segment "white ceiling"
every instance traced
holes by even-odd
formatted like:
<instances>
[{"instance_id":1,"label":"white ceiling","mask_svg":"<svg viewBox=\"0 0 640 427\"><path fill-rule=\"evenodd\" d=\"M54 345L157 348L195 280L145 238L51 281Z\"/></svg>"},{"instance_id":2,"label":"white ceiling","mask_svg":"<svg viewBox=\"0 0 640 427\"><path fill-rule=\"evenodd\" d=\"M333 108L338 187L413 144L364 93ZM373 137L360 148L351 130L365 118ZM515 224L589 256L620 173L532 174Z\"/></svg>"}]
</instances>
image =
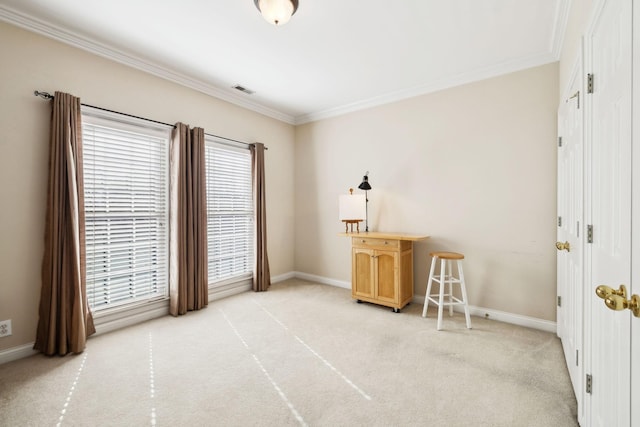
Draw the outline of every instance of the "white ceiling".
<instances>
[{"instance_id":1,"label":"white ceiling","mask_svg":"<svg viewBox=\"0 0 640 427\"><path fill-rule=\"evenodd\" d=\"M289 123L302 123L389 102L558 60L570 0L300 0L299 10L286 25L277 28L263 19L251 0L5 0L0 0L0 19L141 69ZM232 88L236 83L254 91L253 95L243 94Z\"/></svg>"}]
</instances>

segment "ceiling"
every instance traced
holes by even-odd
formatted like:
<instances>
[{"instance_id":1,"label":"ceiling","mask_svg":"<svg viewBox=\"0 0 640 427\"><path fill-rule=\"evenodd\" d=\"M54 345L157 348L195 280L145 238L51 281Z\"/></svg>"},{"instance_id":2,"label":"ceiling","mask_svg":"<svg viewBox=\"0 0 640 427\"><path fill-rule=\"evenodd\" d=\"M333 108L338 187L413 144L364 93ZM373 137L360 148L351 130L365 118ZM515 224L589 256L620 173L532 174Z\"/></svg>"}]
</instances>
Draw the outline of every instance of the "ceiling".
<instances>
[{"instance_id":1,"label":"ceiling","mask_svg":"<svg viewBox=\"0 0 640 427\"><path fill-rule=\"evenodd\" d=\"M402 99L558 60L566 23L570 0L350 0L300 0L299 9L288 23L279 27L271 25L261 17L252 0L110 0L0 0L0 19L162 77L286 122L298 124ZM233 89L233 85L241 85L255 92L252 96Z\"/></svg>"}]
</instances>

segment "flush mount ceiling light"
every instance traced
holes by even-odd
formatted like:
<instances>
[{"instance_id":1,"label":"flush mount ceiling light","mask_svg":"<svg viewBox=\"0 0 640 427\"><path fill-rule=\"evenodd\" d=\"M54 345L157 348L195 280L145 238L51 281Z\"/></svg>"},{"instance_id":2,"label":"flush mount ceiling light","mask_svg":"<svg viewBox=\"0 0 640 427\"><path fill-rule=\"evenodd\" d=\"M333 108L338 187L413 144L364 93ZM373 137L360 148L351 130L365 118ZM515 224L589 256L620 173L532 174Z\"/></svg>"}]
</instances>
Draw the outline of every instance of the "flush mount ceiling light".
<instances>
[{"instance_id":1,"label":"flush mount ceiling light","mask_svg":"<svg viewBox=\"0 0 640 427\"><path fill-rule=\"evenodd\" d=\"M298 0L254 0L254 3L263 16L265 20L277 26L287 23L298 7Z\"/></svg>"}]
</instances>

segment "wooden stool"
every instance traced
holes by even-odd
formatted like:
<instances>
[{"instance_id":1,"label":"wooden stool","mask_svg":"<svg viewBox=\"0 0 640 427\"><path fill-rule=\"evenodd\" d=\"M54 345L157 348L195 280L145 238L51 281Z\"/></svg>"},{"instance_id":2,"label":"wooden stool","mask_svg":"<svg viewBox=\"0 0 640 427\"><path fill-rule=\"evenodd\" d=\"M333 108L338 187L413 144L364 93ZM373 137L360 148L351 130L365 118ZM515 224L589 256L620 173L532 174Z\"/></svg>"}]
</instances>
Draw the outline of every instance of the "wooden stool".
<instances>
[{"instance_id":1,"label":"wooden stool","mask_svg":"<svg viewBox=\"0 0 640 427\"><path fill-rule=\"evenodd\" d=\"M422 317L426 317L429 301L430 301L438 307L438 313L437 330L442 330L442 314L444 306L449 306L449 315L453 316L453 305L463 305L466 319L467 328L471 328L470 317L462 264L464 258L463 254L452 252L433 252L429 254L432 258L428 283L426 291ZM462 299L457 298L453 294L452 284L459 284L461 289ZM439 283L439 293L431 295L431 286L434 281ZM458 277L457 278L452 275L452 260L457 262ZM434 274L438 258L440 261L440 270L439 275ZM448 284L448 290L444 289ZM449 298L445 302L445 296Z\"/></svg>"}]
</instances>

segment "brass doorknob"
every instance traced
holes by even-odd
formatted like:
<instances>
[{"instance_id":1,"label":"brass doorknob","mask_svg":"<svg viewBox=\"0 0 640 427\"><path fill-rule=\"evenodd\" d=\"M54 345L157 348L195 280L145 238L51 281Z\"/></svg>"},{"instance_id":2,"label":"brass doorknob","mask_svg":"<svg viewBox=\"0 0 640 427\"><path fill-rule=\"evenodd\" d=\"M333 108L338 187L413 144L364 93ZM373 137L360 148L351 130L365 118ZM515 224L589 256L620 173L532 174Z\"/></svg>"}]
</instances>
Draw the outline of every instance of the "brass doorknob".
<instances>
[{"instance_id":1,"label":"brass doorknob","mask_svg":"<svg viewBox=\"0 0 640 427\"><path fill-rule=\"evenodd\" d=\"M630 300L626 299L627 292L625 285L620 285L619 289L615 290L605 285L601 285L596 288L596 295L604 300L605 304L610 310L619 311L627 309L631 310L635 317L640 317L640 297L637 295L632 295Z\"/></svg>"},{"instance_id":2,"label":"brass doorknob","mask_svg":"<svg viewBox=\"0 0 640 427\"><path fill-rule=\"evenodd\" d=\"M612 295L616 295L626 299L627 293L625 285L621 284L618 290L616 290L610 287L605 285L601 285L596 288L596 295L601 299L605 300Z\"/></svg>"},{"instance_id":3,"label":"brass doorknob","mask_svg":"<svg viewBox=\"0 0 640 427\"><path fill-rule=\"evenodd\" d=\"M567 241L563 242L565 243L560 242L556 242L556 247L559 251L564 250L566 250L568 253L570 250L570 243Z\"/></svg>"}]
</instances>

